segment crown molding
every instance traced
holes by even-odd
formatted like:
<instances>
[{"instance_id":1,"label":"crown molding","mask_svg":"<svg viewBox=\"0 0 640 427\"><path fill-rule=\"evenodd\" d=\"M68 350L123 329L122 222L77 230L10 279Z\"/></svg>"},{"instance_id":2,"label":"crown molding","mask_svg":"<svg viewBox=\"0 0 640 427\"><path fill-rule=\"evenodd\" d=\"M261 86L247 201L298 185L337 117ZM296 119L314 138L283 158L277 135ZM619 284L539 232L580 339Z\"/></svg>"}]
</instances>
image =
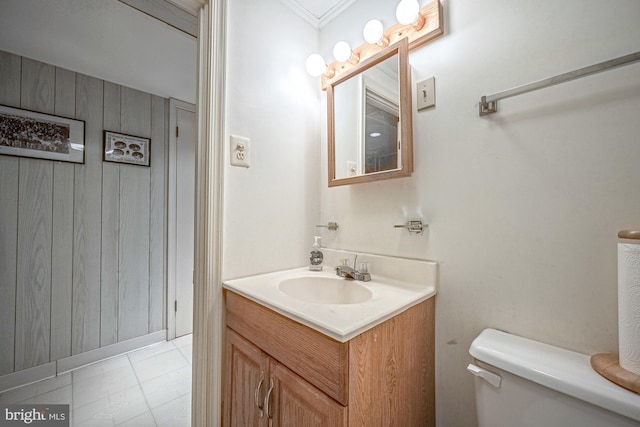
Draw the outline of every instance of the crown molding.
<instances>
[{"instance_id":1,"label":"crown molding","mask_svg":"<svg viewBox=\"0 0 640 427\"><path fill-rule=\"evenodd\" d=\"M280 0L295 13L304 19L316 28L320 29L353 4L357 0L342 0L326 11L319 17L310 12L296 0Z\"/></svg>"}]
</instances>

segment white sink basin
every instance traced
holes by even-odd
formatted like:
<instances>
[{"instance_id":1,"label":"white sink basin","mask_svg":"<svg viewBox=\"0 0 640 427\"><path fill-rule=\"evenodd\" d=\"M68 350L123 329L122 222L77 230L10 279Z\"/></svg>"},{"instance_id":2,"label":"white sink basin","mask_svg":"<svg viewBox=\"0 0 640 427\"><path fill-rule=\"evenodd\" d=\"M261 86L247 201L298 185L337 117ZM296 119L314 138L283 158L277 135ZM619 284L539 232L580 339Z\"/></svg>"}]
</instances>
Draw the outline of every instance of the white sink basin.
<instances>
[{"instance_id":1,"label":"white sink basin","mask_svg":"<svg viewBox=\"0 0 640 427\"><path fill-rule=\"evenodd\" d=\"M324 249L326 270L311 273L307 267L277 271L234 279L224 280L224 289L237 293L340 342L346 342L361 333L385 321L436 294L437 274L437 264L433 262L360 253L358 260L370 264L371 281L365 282L346 280L337 276L330 266L339 265L341 258L355 259L354 253Z\"/></svg>"},{"instance_id":2,"label":"white sink basin","mask_svg":"<svg viewBox=\"0 0 640 427\"><path fill-rule=\"evenodd\" d=\"M367 288L356 282L343 279L338 277L332 278L324 276L302 276L282 280L279 284L279 290L285 294L294 298L307 302L325 304L356 304L365 302L369 300L373 297L373 293Z\"/></svg>"}]
</instances>

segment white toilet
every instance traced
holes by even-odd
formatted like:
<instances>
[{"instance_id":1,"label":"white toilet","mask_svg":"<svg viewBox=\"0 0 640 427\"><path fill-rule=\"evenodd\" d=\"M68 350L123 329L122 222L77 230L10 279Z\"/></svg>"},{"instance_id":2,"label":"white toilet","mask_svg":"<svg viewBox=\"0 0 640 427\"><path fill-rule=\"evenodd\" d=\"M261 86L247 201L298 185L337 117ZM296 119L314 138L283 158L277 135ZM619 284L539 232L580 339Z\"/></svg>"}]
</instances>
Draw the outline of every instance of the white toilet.
<instances>
[{"instance_id":1,"label":"white toilet","mask_svg":"<svg viewBox=\"0 0 640 427\"><path fill-rule=\"evenodd\" d=\"M591 368L589 356L530 340L492 329L485 329L471 344L470 353L475 359L475 364L470 364L467 369L476 376L475 383L476 402L479 427L596 427L640 426L640 395L626 390L605 379Z\"/></svg>"}]
</instances>

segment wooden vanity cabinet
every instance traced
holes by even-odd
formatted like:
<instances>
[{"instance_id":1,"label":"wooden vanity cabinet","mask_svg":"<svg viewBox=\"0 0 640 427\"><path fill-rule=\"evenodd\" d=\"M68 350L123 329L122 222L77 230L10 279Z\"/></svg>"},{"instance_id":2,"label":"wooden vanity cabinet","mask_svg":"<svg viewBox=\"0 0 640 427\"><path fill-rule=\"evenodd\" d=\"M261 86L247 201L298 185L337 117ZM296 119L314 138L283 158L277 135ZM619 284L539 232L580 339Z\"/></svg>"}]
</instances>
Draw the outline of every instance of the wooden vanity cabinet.
<instances>
[{"instance_id":1,"label":"wooden vanity cabinet","mask_svg":"<svg viewBox=\"0 0 640 427\"><path fill-rule=\"evenodd\" d=\"M224 365L223 426L391 426L435 426L433 297L382 323L344 343L339 342L256 303L230 291L225 291L227 307L226 349Z\"/></svg>"},{"instance_id":2,"label":"wooden vanity cabinet","mask_svg":"<svg viewBox=\"0 0 640 427\"><path fill-rule=\"evenodd\" d=\"M233 387L225 389L225 398L224 417L226 421L225 425L242 426L262 426L264 417L263 402L265 387L269 387L269 356L227 327L226 338L226 359L225 363L230 369L225 373L227 380Z\"/></svg>"},{"instance_id":3,"label":"wooden vanity cabinet","mask_svg":"<svg viewBox=\"0 0 640 427\"><path fill-rule=\"evenodd\" d=\"M343 406L294 373L283 365L272 360L270 374L274 381L274 386L270 413L273 419L273 426L315 426L319 427L330 426L347 426L347 408Z\"/></svg>"},{"instance_id":4,"label":"wooden vanity cabinet","mask_svg":"<svg viewBox=\"0 0 640 427\"><path fill-rule=\"evenodd\" d=\"M224 418L223 425L236 427L255 426L315 426L319 427L330 426L346 426L346 408L335 401L265 353L229 328L227 328L226 348L228 369L225 373L228 377L226 383Z\"/></svg>"}]
</instances>

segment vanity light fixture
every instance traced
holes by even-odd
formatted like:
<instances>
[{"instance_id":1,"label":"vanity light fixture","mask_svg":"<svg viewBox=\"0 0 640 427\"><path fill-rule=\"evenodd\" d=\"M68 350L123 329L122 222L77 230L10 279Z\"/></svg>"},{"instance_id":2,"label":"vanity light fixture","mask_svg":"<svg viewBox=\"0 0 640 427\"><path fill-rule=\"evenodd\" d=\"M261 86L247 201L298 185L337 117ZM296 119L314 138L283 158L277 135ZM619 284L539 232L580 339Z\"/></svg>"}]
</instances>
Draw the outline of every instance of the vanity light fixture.
<instances>
[{"instance_id":1,"label":"vanity light fixture","mask_svg":"<svg viewBox=\"0 0 640 427\"><path fill-rule=\"evenodd\" d=\"M322 87L325 91L329 81L370 57L376 54L386 47L395 43L404 38L409 40L409 50L417 48L438 37L443 34L441 7L440 0L432 0L426 5L421 8L417 0L401 0L397 6L396 15L399 22L385 30L381 21L374 19L368 21L363 30L363 37L367 41L360 46L352 49L347 41L340 41L334 46L333 53L335 61L327 65L319 54L313 54L307 58L307 72L314 77L320 76L322 80Z\"/></svg>"},{"instance_id":2,"label":"vanity light fixture","mask_svg":"<svg viewBox=\"0 0 640 427\"><path fill-rule=\"evenodd\" d=\"M420 8L418 0L401 0L396 9L396 17L399 23L403 25L410 25L414 27L414 29L419 30L424 26L426 20L420 13Z\"/></svg>"},{"instance_id":3,"label":"vanity light fixture","mask_svg":"<svg viewBox=\"0 0 640 427\"><path fill-rule=\"evenodd\" d=\"M384 36L384 28L382 22L376 19L372 19L365 24L363 31L363 36L366 41L371 44L375 44L381 47L386 47L389 43L389 39Z\"/></svg>"}]
</instances>

